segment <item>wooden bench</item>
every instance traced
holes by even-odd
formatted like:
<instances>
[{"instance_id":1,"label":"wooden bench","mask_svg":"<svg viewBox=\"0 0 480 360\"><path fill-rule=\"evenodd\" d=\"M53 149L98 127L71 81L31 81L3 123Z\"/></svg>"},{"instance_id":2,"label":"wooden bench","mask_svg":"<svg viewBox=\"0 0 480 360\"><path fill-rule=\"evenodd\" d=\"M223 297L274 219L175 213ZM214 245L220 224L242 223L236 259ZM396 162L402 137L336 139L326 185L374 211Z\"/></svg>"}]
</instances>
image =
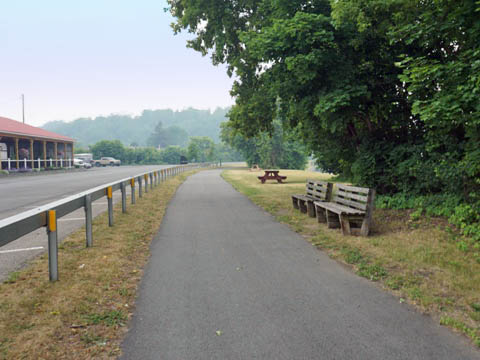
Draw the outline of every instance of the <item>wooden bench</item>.
<instances>
[{"instance_id":1,"label":"wooden bench","mask_svg":"<svg viewBox=\"0 0 480 360\"><path fill-rule=\"evenodd\" d=\"M306 194L293 194L292 199L293 207L300 210L301 212L306 213L311 217L315 217L316 213L314 203L316 201L329 201L331 197L333 184L327 182L311 180L307 180L306 189Z\"/></svg>"},{"instance_id":2,"label":"wooden bench","mask_svg":"<svg viewBox=\"0 0 480 360\"><path fill-rule=\"evenodd\" d=\"M374 207L375 190L373 189L343 185L337 185L337 190L331 202L314 202L318 222L327 222L328 228L341 228L344 235L355 235L368 236Z\"/></svg>"}]
</instances>

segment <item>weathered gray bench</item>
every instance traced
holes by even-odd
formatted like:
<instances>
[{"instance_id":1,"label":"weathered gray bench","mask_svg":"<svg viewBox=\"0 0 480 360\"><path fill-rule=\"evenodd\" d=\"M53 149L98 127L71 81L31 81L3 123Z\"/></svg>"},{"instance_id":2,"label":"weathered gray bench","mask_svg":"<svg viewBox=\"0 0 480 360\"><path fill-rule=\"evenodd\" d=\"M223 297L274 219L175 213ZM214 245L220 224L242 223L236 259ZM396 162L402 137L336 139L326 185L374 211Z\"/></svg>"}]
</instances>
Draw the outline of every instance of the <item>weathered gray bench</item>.
<instances>
[{"instance_id":1,"label":"weathered gray bench","mask_svg":"<svg viewBox=\"0 0 480 360\"><path fill-rule=\"evenodd\" d=\"M355 235L368 236L374 207L375 190L373 189L343 185L337 185L337 190L331 202L314 202L318 222L327 222L328 228L341 228L344 235L351 234Z\"/></svg>"},{"instance_id":2,"label":"weathered gray bench","mask_svg":"<svg viewBox=\"0 0 480 360\"><path fill-rule=\"evenodd\" d=\"M327 182L312 180L307 180L306 189L306 194L293 194L292 199L293 207L300 210L301 212L306 213L311 217L315 217L316 215L314 203L316 201L320 202L325 201L329 201L331 197L333 184Z\"/></svg>"}]
</instances>

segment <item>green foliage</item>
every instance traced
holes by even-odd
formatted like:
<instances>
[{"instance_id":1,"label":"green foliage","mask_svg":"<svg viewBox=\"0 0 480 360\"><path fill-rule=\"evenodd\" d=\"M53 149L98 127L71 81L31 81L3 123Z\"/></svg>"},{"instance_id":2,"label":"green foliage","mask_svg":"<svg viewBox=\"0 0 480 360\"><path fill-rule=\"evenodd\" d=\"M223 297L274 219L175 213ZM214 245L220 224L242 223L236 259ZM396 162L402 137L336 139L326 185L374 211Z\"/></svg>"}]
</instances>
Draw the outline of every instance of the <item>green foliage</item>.
<instances>
[{"instance_id":1,"label":"green foliage","mask_svg":"<svg viewBox=\"0 0 480 360\"><path fill-rule=\"evenodd\" d=\"M87 320L89 324L93 324L94 325L102 323L108 326L118 326L116 325L123 326L127 318L126 314L120 310L111 310L113 311L108 311L100 314L96 313L89 314L85 316L85 320Z\"/></svg>"},{"instance_id":2,"label":"green foliage","mask_svg":"<svg viewBox=\"0 0 480 360\"><path fill-rule=\"evenodd\" d=\"M179 164L181 156L186 156L187 152L185 148L181 148L180 146L169 146L164 149L161 150L161 154L160 157L162 162L169 164Z\"/></svg>"},{"instance_id":3,"label":"green foliage","mask_svg":"<svg viewBox=\"0 0 480 360\"><path fill-rule=\"evenodd\" d=\"M177 145L182 147L186 145L188 141L188 133L183 129L177 126L171 126L164 129L161 121L159 121L154 130L154 131L147 140L147 144L150 146L163 148L172 145Z\"/></svg>"},{"instance_id":4,"label":"green foliage","mask_svg":"<svg viewBox=\"0 0 480 360\"><path fill-rule=\"evenodd\" d=\"M271 132L263 132L254 137L249 139L236 131L227 123L222 124L222 132L221 134L222 140L243 154L246 161L249 166L256 164L263 168L303 169L305 168L307 161L307 152L304 146L297 140L299 136L298 132L290 130L285 131L280 120L273 121Z\"/></svg>"},{"instance_id":5,"label":"green foliage","mask_svg":"<svg viewBox=\"0 0 480 360\"><path fill-rule=\"evenodd\" d=\"M187 150L188 159L192 162L206 162L214 160L216 158L215 149L215 145L212 139L205 137L191 137L188 145Z\"/></svg>"},{"instance_id":6,"label":"green foliage","mask_svg":"<svg viewBox=\"0 0 480 360\"><path fill-rule=\"evenodd\" d=\"M120 141L116 141L102 140L90 147L90 151L92 152L95 159L105 156L113 157L122 161L122 164L160 164L164 163L171 164L179 164L181 156L185 156L191 160L196 160L201 162L216 161L220 160L225 161L239 161L244 159L236 151L224 144L215 145L212 139L205 137L192 137L190 141L188 148L172 145L168 146L163 149L159 150L153 147L124 147Z\"/></svg>"},{"instance_id":7,"label":"green foliage","mask_svg":"<svg viewBox=\"0 0 480 360\"><path fill-rule=\"evenodd\" d=\"M376 199L376 206L379 208L388 208L400 210L411 209L416 209L411 215L413 221L424 215L431 216L442 216L448 218L449 222L457 227L461 232L472 240L480 243L480 202L468 203L464 202L461 195L456 195L448 193L425 196L413 196L408 193L398 193L394 195L379 195Z\"/></svg>"},{"instance_id":8,"label":"green foliage","mask_svg":"<svg viewBox=\"0 0 480 360\"><path fill-rule=\"evenodd\" d=\"M322 169L348 177L358 184L376 188L379 193L387 195L406 194L423 205L417 209L448 216L467 233L476 233L472 212L478 212L480 193L480 65L478 1L432 0L423 1L315 0L218 2L213 0L169 0L170 9L177 22L172 26L176 32L186 29L195 35L188 45L204 54L211 51L213 64L227 63L229 73L237 75L231 92L235 99L235 104L229 113L227 142L244 153L248 163L265 163L269 168L272 163L264 134L274 132L276 118L285 119L284 126L294 130ZM435 205L436 200L444 196L449 202L443 205Z\"/></svg>"},{"instance_id":9,"label":"green foliage","mask_svg":"<svg viewBox=\"0 0 480 360\"><path fill-rule=\"evenodd\" d=\"M380 265L376 264L360 263L358 269L357 274L361 276L369 279L372 281L377 281L387 276L387 271Z\"/></svg>"},{"instance_id":10,"label":"green foliage","mask_svg":"<svg viewBox=\"0 0 480 360\"><path fill-rule=\"evenodd\" d=\"M475 204L461 204L454 208L454 213L450 216L449 221L453 224L457 226L461 230L463 234L470 237L474 240L480 243L480 201Z\"/></svg>"},{"instance_id":11,"label":"green foliage","mask_svg":"<svg viewBox=\"0 0 480 360\"><path fill-rule=\"evenodd\" d=\"M244 161L244 157L241 152L222 142L222 143L214 145L216 146L215 152L219 160L223 162L235 162Z\"/></svg>"},{"instance_id":12,"label":"green foliage","mask_svg":"<svg viewBox=\"0 0 480 360\"><path fill-rule=\"evenodd\" d=\"M478 329L471 328L460 321L452 318L450 317L442 317L440 320L440 324L443 325L450 326L456 329L470 337L477 346L480 346L480 331L478 331Z\"/></svg>"},{"instance_id":13,"label":"green foliage","mask_svg":"<svg viewBox=\"0 0 480 360\"><path fill-rule=\"evenodd\" d=\"M125 154L125 149L122 143L118 140L112 140L114 141L106 140L102 140L97 143L90 148L93 155L94 159L99 159L102 157L113 157L122 161L126 159Z\"/></svg>"}]
</instances>

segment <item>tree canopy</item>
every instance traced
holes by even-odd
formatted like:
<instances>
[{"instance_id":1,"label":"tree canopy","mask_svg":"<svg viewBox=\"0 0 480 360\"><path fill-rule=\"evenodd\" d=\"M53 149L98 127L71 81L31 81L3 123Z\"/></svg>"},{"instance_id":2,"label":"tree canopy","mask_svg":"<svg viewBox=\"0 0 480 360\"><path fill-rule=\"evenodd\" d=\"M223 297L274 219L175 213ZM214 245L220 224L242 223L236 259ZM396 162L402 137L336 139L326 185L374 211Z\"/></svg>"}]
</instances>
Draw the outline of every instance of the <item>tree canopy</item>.
<instances>
[{"instance_id":1,"label":"tree canopy","mask_svg":"<svg viewBox=\"0 0 480 360\"><path fill-rule=\"evenodd\" d=\"M480 36L479 4L473 0L459 2L452 0L345 0L339 1L317 0L273 0L222 2L211 0L169 0L171 13L176 17L175 32L187 30L195 36L187 45L204 54L210 53L214 64L226 62L230 74L237 75L231 92L235 99L235 104L229 113L229 126L249 138L265 131L272 132L274 119L281 115L288 127L295 129L322 168L348 176L357 183L375 187L384 194L410 190L416 193L434 193L446 191L460 183L464 187L477 190L480 172L478 143L480 123L479 76L480 52L478 40Z\"/></svg>"},{"instance_id":2,"label":"tree canopy","mask_svg":"<svg viewBox=\"0 0 480 360\"><path fill-rule=\"evenodd\" d=\"M147 145L151 146L163 148L172 145L176 145L182 147L186 145L189 137L187 132L183 129L177 126L171 126L163 129L163 125L161 121L159 121L156 126L154 130L150 136L147 141Z\"/></svg>"}]
</instances>

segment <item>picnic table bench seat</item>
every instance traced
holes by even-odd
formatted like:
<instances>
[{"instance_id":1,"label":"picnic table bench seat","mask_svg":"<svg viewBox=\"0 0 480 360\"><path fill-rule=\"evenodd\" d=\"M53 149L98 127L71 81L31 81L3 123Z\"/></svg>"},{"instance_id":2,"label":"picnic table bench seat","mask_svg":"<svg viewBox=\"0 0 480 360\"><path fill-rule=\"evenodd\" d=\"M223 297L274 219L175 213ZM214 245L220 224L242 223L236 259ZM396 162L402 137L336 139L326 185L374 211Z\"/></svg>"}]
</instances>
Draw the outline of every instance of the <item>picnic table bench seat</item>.
<instances>
[{"instance_id":1,"label":"picnic table bench seat","mask_svg":"<svg viewBox=\"0 0 480 360\"><path fill-rule=\"evenodd\" d=\"M330 202L323 202L315 201L314 204L316 210L316 214L318 222L326 222L329 228L341 228L344 235L355 235L368 236L370 228L372 215L374 204L375 190L373 189L343 185L339 184L335 195Z\"/></svg>"},{"instance_id":2,"label":"picnic table bench seat","mask_svg":"<svg viewBox=\"0 0 480 360\"><path fill-rule=\"evenodd\" d=\"M299 209L303 213L307 213L311 217L316 217L316 212L314 204L315 201L329 201L332 191L333 184L328 182L312 180L307 180L306 187L306 194L292 194L292 204L295 209Z\"/></svg>"}]
</instances>

